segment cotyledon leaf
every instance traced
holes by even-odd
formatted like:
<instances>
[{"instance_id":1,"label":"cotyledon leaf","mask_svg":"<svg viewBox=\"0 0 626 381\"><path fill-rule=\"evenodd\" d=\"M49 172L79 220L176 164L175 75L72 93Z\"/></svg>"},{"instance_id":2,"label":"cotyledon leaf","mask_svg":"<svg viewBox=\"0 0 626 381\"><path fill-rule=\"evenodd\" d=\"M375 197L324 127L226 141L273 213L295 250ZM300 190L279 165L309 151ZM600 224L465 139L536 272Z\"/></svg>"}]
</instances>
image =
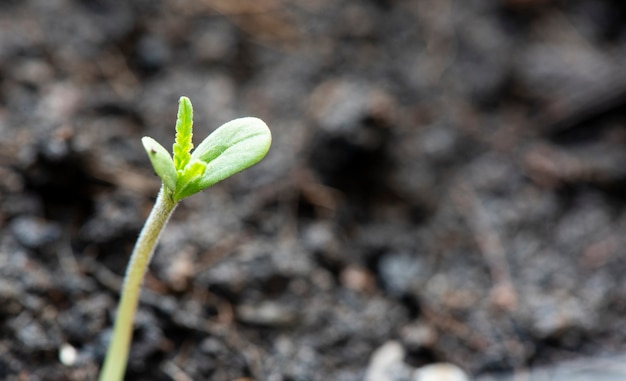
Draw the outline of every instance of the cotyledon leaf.
<instances>
[{"instance_id":1,"label":"cotyledon leaf","mask_svg":"<svg viewBox=\"0 0 626 381\"><path fill-rule=\"evenodd\" d=\"M173 192L176 190L176 183L177 173L172 158L167 150L163 146L153 139L149 137L142 137L142 143L152 164L154 170L161 179L164 184Z\"/></svg>"},{"instance_id":2,"label":"cotyledon leaf","mask_svg":"<svg viewBox=\"0 0 626 381\"><path fill-rule=\"evenodd\" d=\"M235 147L240 143L252 139L259 145L255 152L262 158L268 150L271 143L271 132L265 123L260 119L253 117L244 117L229 121L218 128L202 141L192 153L192 157L208 163L216 158L229 149L235 149L241 151Z\"/></svg>"}]
</instances>

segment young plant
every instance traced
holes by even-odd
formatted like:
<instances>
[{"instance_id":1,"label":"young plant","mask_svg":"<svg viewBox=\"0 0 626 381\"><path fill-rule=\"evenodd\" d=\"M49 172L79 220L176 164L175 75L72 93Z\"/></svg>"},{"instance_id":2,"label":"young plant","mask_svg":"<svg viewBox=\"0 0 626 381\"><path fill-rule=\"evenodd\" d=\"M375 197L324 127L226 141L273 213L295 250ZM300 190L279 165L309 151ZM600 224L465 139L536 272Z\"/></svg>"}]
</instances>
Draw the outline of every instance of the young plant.
<instances>
[{"instance_id":1,"label":"young plant","mask_svg":"<svg viewBox=\"0 0 626 381\"><path fill-rule=\"evenodd\" d=\"M150 137L143 137L142 142L156 173L162 179L162 185L154 206L137 240L126 271L112 337L99 379L101 381L122 381L125 372L132 336L134 318L137 308L141 284L162 230L180 200L205 189L218 182L259 162L266 154L271 144L271 134L266 124L259 119L251 117L239 118L224 124L207 137L192 153L192 106L189 98L181 97L177 117L175 142L173 146L173 158L164 147Z\"/></svg>"}]
</instances>

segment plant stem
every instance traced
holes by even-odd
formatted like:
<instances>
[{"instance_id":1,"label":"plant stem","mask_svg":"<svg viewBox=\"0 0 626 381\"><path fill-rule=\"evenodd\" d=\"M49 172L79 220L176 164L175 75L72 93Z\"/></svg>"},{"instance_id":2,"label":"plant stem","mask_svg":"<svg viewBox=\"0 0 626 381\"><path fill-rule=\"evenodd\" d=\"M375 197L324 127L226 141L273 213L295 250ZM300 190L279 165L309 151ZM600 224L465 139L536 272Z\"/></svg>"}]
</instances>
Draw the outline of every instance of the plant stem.
<instances>
[{"instance_id":1,"label":"plant stem","mask_svg":"<svg viewBox=\"0 0 626 381\"><path fill-rule=\"evenodd\" d=\"M130 259L125 276L115 322L112 340L109 346L102 370L98 381L122 381L125 372L132 336L134 318L137 308L141 285L161 233L177 204L168 195L163 185L151 212L139 236Z\"/></svg>"}]
</instances>

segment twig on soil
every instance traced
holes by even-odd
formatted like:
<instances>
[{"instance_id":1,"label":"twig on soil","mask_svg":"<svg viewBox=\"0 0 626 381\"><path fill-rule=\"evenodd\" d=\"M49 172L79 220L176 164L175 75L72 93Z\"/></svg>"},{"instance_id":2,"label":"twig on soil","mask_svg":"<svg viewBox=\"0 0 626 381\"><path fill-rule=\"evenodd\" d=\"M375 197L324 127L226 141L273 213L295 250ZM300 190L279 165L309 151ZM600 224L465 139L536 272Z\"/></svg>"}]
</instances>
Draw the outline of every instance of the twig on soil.
<instances>
[{"instance_id":1,"label":"twig on soil","mask_svg":"<svg viewBox=\"0 0 626 381\"><path fill-rule=\"evenodd\" d=\"M69 237L64 236L62 240L57 244L57 254L62 271L67 272L74 274L79 274L80 270L70 242Z\"/></svg>"},{"instance_id":2,"label":"twig on soil","mask_svg":"<svg viewBox=\"0 0 626 381\"><path fill-rule=\"evenodd\" d=\"M487 212L478 198L472 187L465 183L461 183L453 191L452 198L467 221L474 234L475 240L485 259L490 272L493 284L490 297L493 304L501 309L509 311L514 310L517 306L517 294L512 282L508 263L505 254L505 250L499 235L492 225Z\"/></svg>"},{"instance_id":3,"label":"twig on soil","mask_svg":"<svg viewBox=\"0 0 626 381\"><path fill-rule=\"evenodd\" d=\"M297 41L301 36L301 32L296 23L289 18L285 11L287 2L280 0L265 1L261 2L254 0L235 1L227 0L204 0L202 3L209 9L226 17L238 27L256 40L269 43L275 43L279 42L283 44Z\"/></svg>"},{"instance_id":4,"label":"twig on soil","mask_svg":"<svg viewBox=\"0 0 626 381\"><path fill-rule=\"evenodd\" d=\"M167 361L161 368L164 372L170 376L174 381L192 381L194 380L190 377L172 361Z\"/></svg>"},{"instance_id":5,"label":"twig on soil","mask_svg":"<svg viewBox=\"0 0 626 381\"><path fill-rule=\"evenodd\" d=\"M441 331L451 333L467 344L467 346L473 350L480 351L484 351L489 345L488 341L474 333L467 325L444 312L439 311L423 303L420 306L422 313L427 320Z\"/></svg>"}]
</instances>

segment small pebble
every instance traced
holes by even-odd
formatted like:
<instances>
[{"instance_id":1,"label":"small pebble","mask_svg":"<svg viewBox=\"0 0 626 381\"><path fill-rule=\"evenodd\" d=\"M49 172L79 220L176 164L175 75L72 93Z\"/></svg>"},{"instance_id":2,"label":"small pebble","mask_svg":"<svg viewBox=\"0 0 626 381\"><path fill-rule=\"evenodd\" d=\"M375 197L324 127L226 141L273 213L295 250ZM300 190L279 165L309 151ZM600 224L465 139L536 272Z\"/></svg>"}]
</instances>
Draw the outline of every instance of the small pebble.
<instances>
[{"instance_id":1,"label":"small pebble","mask_svg":"<svg viewBox=\"0 0 626 381\"><path fill-rule=\"evenodd\" d=\"M237 315L240 321L245 323L273 327L281 327L293 325L297 319L297 314L292 310L279 304L271 302L263 302L265 303L250 305L242 305L237 308Z\"/></svg>"},{"instance_id":2,"label":"small pebble","mask_svg":"<svg viewBox=\"0 0 626 381\"><path fill-rule=\"evenodd\" d=\"M59 238L61 234L61 228L56 224L39 218L28 216L22 216L14 219L11 224L11 230L17 240L26 247L36 249L44 246L53 242Z\"/></svg>"},{"instance_id":3,"label":"small pebble","mask_svg":"<svg viewBox=\"0 0 626 381\"><path fill-rule=\"evenodd\" d=\"M416 381L469 381L469 378L465 372L457 366L449 363L435 363L416 369L413 380Z\"/></svg>"},{"instance_id":4,"label":"small pebble","mask_svg":"<svg viewBox=\"0 0 626 381\"><path fill-rule=\"evenodd\" d=\"M401 344L396 341L388 341L374 352L371 357L364 381L401 381L408 380L407 375L411 373L409 366L404 363L405 351Z\"/></svg>"},{"instance_id":5,"label":"small pebble","mask_svg":"<svg viewBox=\"0 0 626 381\"><path fill-rule=\"evenodd\" d=\"M72 366L75 364L78 357L78 353L76 349L71 345L65 342L60 348L59 353L59 359L61 363L67 366Z\"/></svg>"},{"instance_id":6,"label":"small pebble","mask_svg":"<svg viewBox=\"0 0 626 381\"><path fill-rule=\"evenodd\" d=\"M403 252L398 253L390 253L381 257L378 267L381 280L387 292L394 296L401 296L410 292L414 284L420 273L420 264L416 255Z\"/></svg>"}]
</instances>

